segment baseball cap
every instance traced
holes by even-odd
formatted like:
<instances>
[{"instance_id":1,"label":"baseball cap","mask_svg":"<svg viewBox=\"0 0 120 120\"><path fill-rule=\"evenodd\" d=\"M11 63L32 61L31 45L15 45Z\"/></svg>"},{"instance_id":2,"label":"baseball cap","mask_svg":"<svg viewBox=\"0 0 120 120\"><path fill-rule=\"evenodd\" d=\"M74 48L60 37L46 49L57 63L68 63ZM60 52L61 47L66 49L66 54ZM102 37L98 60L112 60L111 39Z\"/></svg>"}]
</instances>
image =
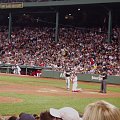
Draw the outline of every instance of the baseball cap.
<instances>
[{"instance_id":1,"label":"baseball cap","mask_svg":"<svg viewBox=\"0 0 120 120\"><path fill-rule=\"evenodd\" d=\"M30 114L24 113L23 112L20 116L19 120L35 120L34 116Z\"/></svg>"},{"instance_id":2,"label":"baseball cap","mask_svg":"<svg viewBox=\"0 0 120 120\"><path fill-rule=\"evenodd\" d=\"M74 109L70 107L64 107L60 109L50 108L50 114L55 117L60 118L62 118L64 120L82 120L82 118L80 118L79 113Z\"/></svg>"}]
</instances>

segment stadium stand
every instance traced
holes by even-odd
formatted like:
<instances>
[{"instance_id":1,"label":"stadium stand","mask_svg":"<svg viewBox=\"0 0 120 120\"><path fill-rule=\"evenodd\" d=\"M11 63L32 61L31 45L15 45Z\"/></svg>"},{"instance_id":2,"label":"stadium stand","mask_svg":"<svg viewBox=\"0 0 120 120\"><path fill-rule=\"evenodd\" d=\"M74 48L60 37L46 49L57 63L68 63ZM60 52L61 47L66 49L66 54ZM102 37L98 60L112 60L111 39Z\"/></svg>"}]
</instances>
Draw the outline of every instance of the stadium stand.
<instances>
[{"instance_id":1,"label":"stadium stand","mask_svg":"<svg viewBox=\"0 0 120 120\"><path fill-rule=\"evenodd\" d=\"M8 32L10 28L7 27L8 21L9 20L7 8L1 10L0 17L0 24L1 22L0 31L0 63L3 64L14 64L34 66L42 66L44 63L44 67L50 67L54 70L63 70L67 67L73 69L77 69L81 73L99 73L105 67L108 71L108 75L120 75L120 58L119 39L120 29L118 19L119 21L119 15L116 14L116 11L119 11L119 4L114 4L115 7L111 6L111 2L108 6L113 10L114 16L114 20L115 18L113 29L112 27L111 41L108 41L108 16L105 16L108 11L106 13L106 7L103 11L104 5L90 5L84 6L80 5L80 6L75 5L71 6L64 6L54 7L54 8L50 6L46 7L36 7L38 8L31 7L31 9L27 8L20 9L16 10L12 9L12 30L10 35L11 39L8 38ZM56 44L55 37L56 37L55 30L56 30L55 25L55 13L49 13L58 10L60 13L58 33L58 40ZM20 1L21 2L33 2L34 0L28 0ZM6 2L11 2L14 0L6 0ZM77 9L81 7L82 11ZM70 14L71 13L75 13L74 15ZM66 15L66 11L70 11L67 13Z\"/></svg>"},{"instance_id":2,"label":"stadium stand","mask_svg":"<svg viewBox=\"0 0 120 120\"><path fill-rule=\"evenodd\" d=\"M119 49L117 42L116 29L114 29L114 39L111 43L107 44L105 40L107 39L107 34L99 32L89 30L87 31L83 31L79 29L73 28L60 28L59 31L59 43L58 41L57 45L53 39L54 33L54 28L42 27L44 28L25 27L22 29L19 27L15 27L12 33L12 37L10 41L7 39L7 31L6 27L1 27L3 32L1 32L0 38L1 46L0 44L1 53L0 51L1 57L1 63L12 64L27 65L25 64L32 66L41 66L41 62L45 64L45 66L50 66L54 69L57 69L62 70L67 66L69 66L72 70L72 68L77 67L79 70L79 72L96 73L104 66L105 67L106 66L110 75L114 75L119 74L119 58L120 54Z\"/></svg>"},{"instance_id":3,"label":"stadium stand","mask_svg":"<svg viewBox=\"0 0 120 120\"><path fill-rule=\"evenodd\" d=\"M89 4L88 0L87 6L83 5L71 5L65 6L59 5L59 7L54 5L55 7L46 5L41 7L42 6L37 6L38 2L42 2L52 1L51 5L53 1L63 1L61 0L0 0L0 61L0 67L5 64L10 65L15 65L17 64L21 66L36 66L44 68L49 68L56 71L64 71L66 67L71 69L71 70L75 69L77 72L85 74L99 74L101 70L107 70L107 74L110 75L120 76L120 15L117 13L120 13L120 2L115 4L111 3L107 6L106 4L93 5ZM31 6L33 4L27 4L29 7L18 9L14 9L10 10L9 6L5 8L1 8L1 3L11 3L13 2L37 2L35 5L38 7ZM33 114L22 113L25 115L20 119L20 115L18 118L15 116L11 116L8 120L29 120L32 118L32 120L39 120L40 117L36 114L32 115ZM108 14L109 8L110 8L114 14L113 17L113 24L110 36L111 38L109 42L108 38L108 25L109 21ZM55 30L56 30L55 26L56 24L54 11L55 12L58 10L60 14L58 29L58 41L55 41ZM11 21L11 31L9 31L8 23L11 17L7 15L11 13L13 14ZM42 71L36 70L29 75L36 75L40 76ZM89 116L85 115L87 112L86 110L83 119L84 120L88 120ZM111 110L119 110L114 105ZM118 117L114 120L119 120L120 114L118 111ZM109 103L105 104L102 100L102 105L109 105ZM1 117L0 115L0 120L7 120ZM7 37L10 33L10 39ZM76 14L73 15L72 16L71 12ZM109 117L108 113L106 117ZM76 2L71 0L72 2Z\"/></svg>"}]
</instances>

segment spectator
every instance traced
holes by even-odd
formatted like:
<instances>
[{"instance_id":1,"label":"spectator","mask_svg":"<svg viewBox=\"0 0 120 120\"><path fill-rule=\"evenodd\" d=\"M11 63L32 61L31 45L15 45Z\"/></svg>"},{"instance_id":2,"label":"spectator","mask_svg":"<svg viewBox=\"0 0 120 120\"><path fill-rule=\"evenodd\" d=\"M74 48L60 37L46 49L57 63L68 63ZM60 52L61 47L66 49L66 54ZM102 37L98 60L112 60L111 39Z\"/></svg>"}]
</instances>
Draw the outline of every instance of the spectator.
<instances>
[{"instance_id":1,"label":"spectator","mask_svg":"<svg viewBox=\"0 0 120 120\"><path fill-rule=\"evenodd\" d=\"M45 112L40 113L40 120L54 120L55 117L51 115L49 111L45 111ZM62 120L61 118L60 120Z\"/></svg>"},{"instance_id":2,"label":"spectator","mask_svg":"<svg viewBox=\"0 0 120 120\"><path fill-rule=\"evenodd\" d=\"M17 117L16 116L12 116L7 119L9 120L17 120Z\"/></svg>"},{"instance_id":3,"label":"spectator","mask_svg":"<svg viewBox=\"0 0 120 120\"><path fill-rule=\"evenodd\" d=\"M0 120L2 120L1 114L0 116Z\"/></svg>"},{"instance_id":4,"label":"spectator","mask_svg":"<svg viewBox=\"0 0 120 120\"><path fill-rule=\"evenodd\" d=\"M50 111L46 111L41 113L40 116L40 120L54 120L55 118L61 120L81 120L81 117L80 117L78 112L74 109L70 107L64 107L60 109L58 109L50 108Z\"/></svg>"},{"instance_id":5,"label":"spectator","mask_svg":"<svg viewBox=\"0 0 120 120\"><path fill-rule=\"evenodd\" d=\"M120 120L120 109L109 103L105 101L101 101L103 100L99 101L89 104L85 109L83 117L83 120Z\"/></svg>"},{"instance_id":6,"label":"spectator","mask_svg":"<svg viewBox=\"0 0 120 120\"><path fill-rule=\"evenodd\" d=\"M19 116L19 120L35 120L34 116L33 116L30 114L25 113L21 113Z\"/></svg>"},{"instance_id":7,"label":"spectator","mask_svg":"<svg viewBox=\"0 0 120 120\"><path fill-rule=\"evenodd\" d=\"M40 118L37 114L33 114L33 115L35 119L36 120L40 120Z\"/></svg>"},{"instance_id":8,"label":"spectator","mask_svg":"<svg viewBox=\"0 0 120 120\"><path fill-rule=\"evenodd\" d=\"M13 27L13 31L11 37L11 41L8 40L7 36L7 27L3 26L0 26L0 30L1 28L2 30L0 33L0 59L1 63L17 64L21 65L38 66L45 67L50 66L48 67L54 70L63 71L65 70L64 66L66 66L72 69L76 66L78 72L88 74L86 73L93 74L98 74L102 66L106 66L108 71L108 75L115 75L119 76L120 74L120 50L118 44L118 37L113 38L116 40L112 40L111 43L107 43L104 41L108 38L106 33L94 32L90 29L86 31L79 28L59 28L59 40L56 44L53 39L54 33L54 28L44 27L25 27L22 29L19 27ZM116 29L113 31L116 37L119 34L116 34Z\"/></svg>"}]
</instances>

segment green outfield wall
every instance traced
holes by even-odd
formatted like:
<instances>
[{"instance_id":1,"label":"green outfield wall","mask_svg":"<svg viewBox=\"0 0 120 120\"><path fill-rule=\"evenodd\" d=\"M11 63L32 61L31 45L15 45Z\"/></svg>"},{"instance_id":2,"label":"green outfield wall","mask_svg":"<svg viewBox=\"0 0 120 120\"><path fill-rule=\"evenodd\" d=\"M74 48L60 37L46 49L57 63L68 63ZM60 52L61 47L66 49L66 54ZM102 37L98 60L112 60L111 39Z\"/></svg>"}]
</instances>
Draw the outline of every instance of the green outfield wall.
<instances>
[{"instance_id":1,"label":"green outfield wall","mask_svg":"<svg viewBox=\"0 0 120 120\"><path fill-rule=\"evenodd\" d=\"M24 75L31 75L32 72L38 70L42 70L42 77L51 78L64 79L64 77L63 72L58 71L54 71L49 68L48 70L48 68L44 68L36 66L31 66L24 65L20 66L20 67L22 71L20 72ZM95 82L100 82L99 79L99 75L97 74L84 74L78 73L77 76L79 81ZM15 66L11 64L1 64L0 67L0 73L8 73L13 74L12 66ZM120 76L108 76L107 83L116 84L120 84Z\"/></svg>"},{"instance_id":2,"label":"green outfield wall","mask_svg":"<svg viewBox=\"0 0 120 120\"><path fill-rule=\"evenodd\" d=\"M98 80L99 76L100 75L94 74L84 74L78 73L77 76L78 76L78 80L81 81L96 82L101 82ZM64 77L63 72L48 70L42 70L42 77L53 78L64 79ZM107 83L116 84L120 84L120 76L108 76Z\"/></svg>"}]
</instances>

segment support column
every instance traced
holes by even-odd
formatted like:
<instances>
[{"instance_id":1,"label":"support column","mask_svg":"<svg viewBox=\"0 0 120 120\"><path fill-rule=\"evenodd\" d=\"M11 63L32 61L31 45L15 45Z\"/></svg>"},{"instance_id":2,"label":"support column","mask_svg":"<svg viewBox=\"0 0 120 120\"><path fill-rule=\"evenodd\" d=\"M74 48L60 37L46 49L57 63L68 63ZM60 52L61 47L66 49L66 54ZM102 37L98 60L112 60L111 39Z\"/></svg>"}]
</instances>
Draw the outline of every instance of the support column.
<instances>
[{"instance_id":1,"label":"support column","mask_svg":"<svg viewBox=\"0 0 120 120\"><path fill-rule=\"evenodd\" d=\"M8 34L8 38L10 41L11 37L11 32L12 24L12 20L11 11L9 14L9 23Z\"/></svg>"},{"instance_id":2,"label":"support column","mask_svg":"<svg viewBox=\"0 0 120 120\"><path fill-rule=\"evenodd\" d=\"M56 15L56 22L55 35L55 42L58 42L58 26L59 18L59 14L57 10Z\"/></svg>"},{"instance_id":3,"label":"support column","mask_svg":"<svg viewBox=\"0 0 120 120\"><path fill-rule=\"evenodd\" d=\"M108 28L108 41L106 42L111 42L112 29L112 17L111 10L109 10L109 15Z\"/></svg>"},{"instance_id":4,"label":"support column","mask_svg":"<svg viewBox=\"0 0 120 120\"><path fill-rule=\"evenodd\" d=\"M118 45L120 49L120 28L117 29L118 35Z\"/></svg>"}]
</instances>

